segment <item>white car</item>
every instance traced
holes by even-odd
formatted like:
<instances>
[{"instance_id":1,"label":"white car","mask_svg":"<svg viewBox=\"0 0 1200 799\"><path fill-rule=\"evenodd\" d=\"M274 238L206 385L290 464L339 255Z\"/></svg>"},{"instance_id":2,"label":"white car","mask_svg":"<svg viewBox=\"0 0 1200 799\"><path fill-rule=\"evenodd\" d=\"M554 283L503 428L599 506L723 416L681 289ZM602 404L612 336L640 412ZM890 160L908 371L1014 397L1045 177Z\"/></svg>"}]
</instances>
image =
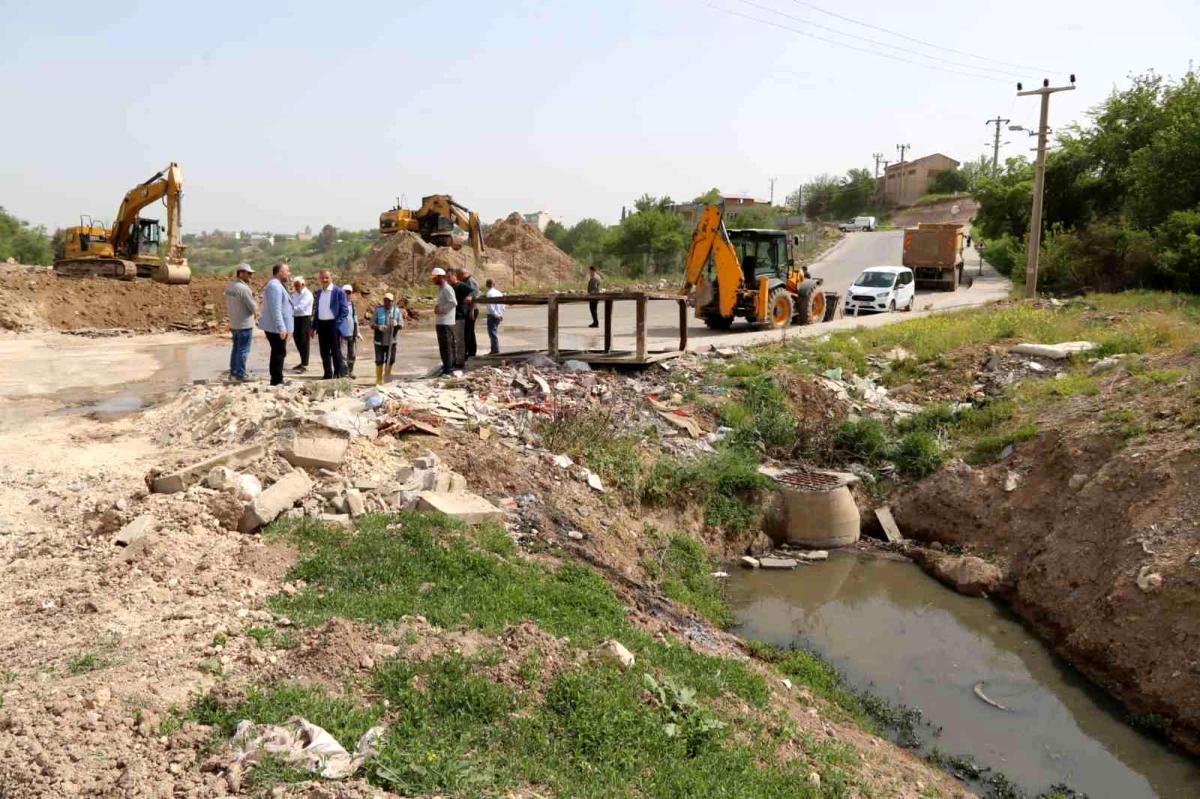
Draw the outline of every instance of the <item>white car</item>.
<instances>
[{"instance_id":1,"label":"white car","mask_svg":"<svg viewBox=\"0 0 1200 799\"><path fill-rule=\"evenodd\" d=\"M844 304L844 314L851 315L866 312L894 311L898 309L911 311L915 300L915 284L913 270L903 266L873 266L863 271L846 292Z\"/></svg>"},{"instance_id":2,"label":"white car","mask_svg":"<svg viewBox=\"0 0 1200 799\"><path fill-rule=\"evenodd\" d=\"M848 222L839 225L839 229L843 232L865 231L869 232L874 230L876 226L876 218L873 216L859 216Z\"/></svg>"}]
</instances>

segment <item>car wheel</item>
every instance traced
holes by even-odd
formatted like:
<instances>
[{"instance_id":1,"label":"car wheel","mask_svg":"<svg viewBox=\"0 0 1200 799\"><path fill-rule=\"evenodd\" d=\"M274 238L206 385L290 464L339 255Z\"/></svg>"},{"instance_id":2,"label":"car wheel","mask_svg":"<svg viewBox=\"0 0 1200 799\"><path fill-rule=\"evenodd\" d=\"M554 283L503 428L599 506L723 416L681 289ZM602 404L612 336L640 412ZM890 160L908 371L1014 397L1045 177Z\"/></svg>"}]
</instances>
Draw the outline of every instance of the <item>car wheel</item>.
<instances>
[{"instance_id":1,"label":"car wheel","mask_svg":"<svg viewBox=\"0 0 1200 799\"><path fill-rule=\"evenodd\" d=\"M906 312L912 312L915 302L915 292L910 298L907 304L903 309Z\"/></svg>"},{"instance_id":2,"label":"car wheel","mask_svg":"<svg viewBox=\"0 0 1200 799\"><path fill-rule=\"evenodd\" d=\"M889 302L888 311L890 313L896 312L896 304L894 299Z\"/></svg>"}]
</instances>

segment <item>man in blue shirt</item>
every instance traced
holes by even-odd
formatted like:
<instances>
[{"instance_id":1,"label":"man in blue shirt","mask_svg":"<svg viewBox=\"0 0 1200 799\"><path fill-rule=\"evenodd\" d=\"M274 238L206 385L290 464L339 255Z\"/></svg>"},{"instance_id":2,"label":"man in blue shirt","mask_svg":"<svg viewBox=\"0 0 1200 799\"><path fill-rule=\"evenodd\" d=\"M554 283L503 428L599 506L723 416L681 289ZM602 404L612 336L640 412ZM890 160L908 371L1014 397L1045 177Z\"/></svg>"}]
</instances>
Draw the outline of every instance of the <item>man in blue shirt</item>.
<instances>
[{"instance_id":1,"label":"man in blue shirt","mask_svg":"<svg viewBox=\"0 0 1200 799\"><path fill-rule=\"evenodd\" d=\"M373 319L376 385L382 385L385 380L390 377L396 359L398 334L404 325L403 311L395 304L394 295L390 292L383 294L383 303L374 309Z\"/></svg>"},{"instance_id":2,"label":"man in blue shirt","mask_svg":"<svg viewBox=\"0 0 1200 799\"><path fill-rule=\"evenodd\" d=\"M348 300L342 288L334 283L329 270L321 270L318 275L321 287L314 297L314 307L315 325L323 367L323 379L341 378L346 376L347 372L341 349L341 338L348 332L350 311Z\"/></svg>"},{"instance_id":3,"label":"man in blue shirt","mask_svg":"<svg viewBox=\"0 0 1200 799\"><path fill-rule=\"evenodd\" d=\"M269 369L271 386L283 384L283 367L286 354L286 340L293 330L293 310L287 286L290 280L290 266L285 262L278 262L272 269L272 278L268 283L264 292L263 309L259 325L265 334L270 347Z\"/></svg>"}]
</instances>

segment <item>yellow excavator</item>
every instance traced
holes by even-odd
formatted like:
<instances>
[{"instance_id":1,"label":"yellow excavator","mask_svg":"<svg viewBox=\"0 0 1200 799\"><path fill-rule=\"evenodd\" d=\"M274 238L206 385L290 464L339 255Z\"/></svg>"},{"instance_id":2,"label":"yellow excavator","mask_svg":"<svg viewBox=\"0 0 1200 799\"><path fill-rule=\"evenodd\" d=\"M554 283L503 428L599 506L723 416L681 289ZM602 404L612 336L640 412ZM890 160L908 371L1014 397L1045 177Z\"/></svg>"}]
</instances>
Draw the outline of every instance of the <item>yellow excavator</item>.
<instances>
[{"instance_id":1,"label":"yellow excavator","mask_svg":"<svg viewBox=\"0 0 1200 799\"><path fill-rule=\"evenodd\" d=\"M72 277L100 276L131 280L137 277L150 277L159 282L170 284L188 284L191 276L181 238L182 175L178 163L172 162L169 166L129 191L123 199L111 229L85 215L81 218L80 225L67 228L63 257L55 260L54 270L59 276ZM166 198L167 234L165 244L161 239L161 228L158 220L139 217L139 212L151 203Z\"/></svg>"},{"instance_id":2,"label":"yellow excavator","mask_svg":"<svg viewBox=\"0 0 1200 799\"><path fill-rule=\"evenodd\" d=\"M808 324L832 318L837 308L838 294L821 291L822 279L810 277L804 269L796 265L793 246L798 242L784 231L767 229L725 229L721 205L707 205L702 211L694 232L686 261L686 282L683 288L684 295L695 289L695 316L712 329L727 330L739 316L751 324L785 328L793 323Z\"/></svg>"},{"instance_id":3,"label":"yellow excavator","mask_svg":"<svg viewBox=\"0 0 1200 799\"><path fill-rule=\"evenodd\" d=\"M430 195L422 198L422 205L416 211L401 207L400 203L380 215L379 232L386 237L402 230L418 233L425 241L438 246L448 246L458 250L462 245L453 236L456 226L467 233L469 243L473 251L476 269L481 269L483 246L481 226L478 214L455 202L450 195Z\"/></svg>"}]
</instances>

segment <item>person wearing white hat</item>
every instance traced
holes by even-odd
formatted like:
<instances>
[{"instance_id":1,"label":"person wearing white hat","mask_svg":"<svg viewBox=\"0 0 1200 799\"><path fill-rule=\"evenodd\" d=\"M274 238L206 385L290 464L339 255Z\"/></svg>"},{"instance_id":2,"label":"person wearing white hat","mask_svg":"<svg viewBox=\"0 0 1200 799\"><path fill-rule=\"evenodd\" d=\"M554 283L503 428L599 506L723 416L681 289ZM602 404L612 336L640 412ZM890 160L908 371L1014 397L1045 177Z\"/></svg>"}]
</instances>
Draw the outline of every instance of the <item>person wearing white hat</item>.
<instances>
[{"instance_id":1,"label":"person wearing white hat","mask_svg":"<svg viewBox=\"0 0 1200 799\"><path fill-rule=\"evenodd\" d=\"M390 377L396 358L399 331L404 327L403 310L396 304L394 295L390 292L383 294L382 303L374 309L372 320L374 332L374 344L376 385L382 385L386 378Z\"/></svg>"},{"instance_id":2,"label":"person wearing white hat","mask_svg":"<svg viewBox=\"0 0 1200 799\"><path fill-rule=\"evenodd\" d=\"M243 262L237 266L234 280L227 285L224 291L232 336L232 345L230 361L230 379L241 382L248 379L246 365L250 350L257 308L254 294L250 286L250 279L254 271L249 264Z\"/></svg>"},{"instance_id":3,"label":"person wearing white hat","mask_svg":"<svg viewBox=\"0 0 1200 799\"><path fill-rule=\"evenodd\" d=\"M343 359L346 367L347 375L351 378L355 378L354 369L356 358L356 342L361 340L356 307L354 303L354 289L352 284L346 284L341 287L345 294L349 308L349 313L344 327L339 330L343 349Z\"/></svg>"},{"instance_id":4,"label":"person wearing white hat","mask_svg":"<svg viewBox=\"0 0 1200 799\"><path fill-rule=\"evenodd\" d=\"M309 362L314 300L313 293L306 287L306 279L302 276L298 275L293 278L293 290L290 294L290 299L293 309L294 331L293 340L301 362L294 368L295 372L302 373L306 371Z\"/></svg>"},{"instance_id":5,"label":"person wearing white hat","mask_svg":"<svg viewBox=\"0 0 1200 799\"><path fill-rule=\"evenodd\" d=\"M435 303L435 327L442 366L441 374L446 377L454 372L457 356L455 314L458 304L454 289L445 270L439 267L432 270L431 279L440 287Z\"/></svg>"}]
</instances>

